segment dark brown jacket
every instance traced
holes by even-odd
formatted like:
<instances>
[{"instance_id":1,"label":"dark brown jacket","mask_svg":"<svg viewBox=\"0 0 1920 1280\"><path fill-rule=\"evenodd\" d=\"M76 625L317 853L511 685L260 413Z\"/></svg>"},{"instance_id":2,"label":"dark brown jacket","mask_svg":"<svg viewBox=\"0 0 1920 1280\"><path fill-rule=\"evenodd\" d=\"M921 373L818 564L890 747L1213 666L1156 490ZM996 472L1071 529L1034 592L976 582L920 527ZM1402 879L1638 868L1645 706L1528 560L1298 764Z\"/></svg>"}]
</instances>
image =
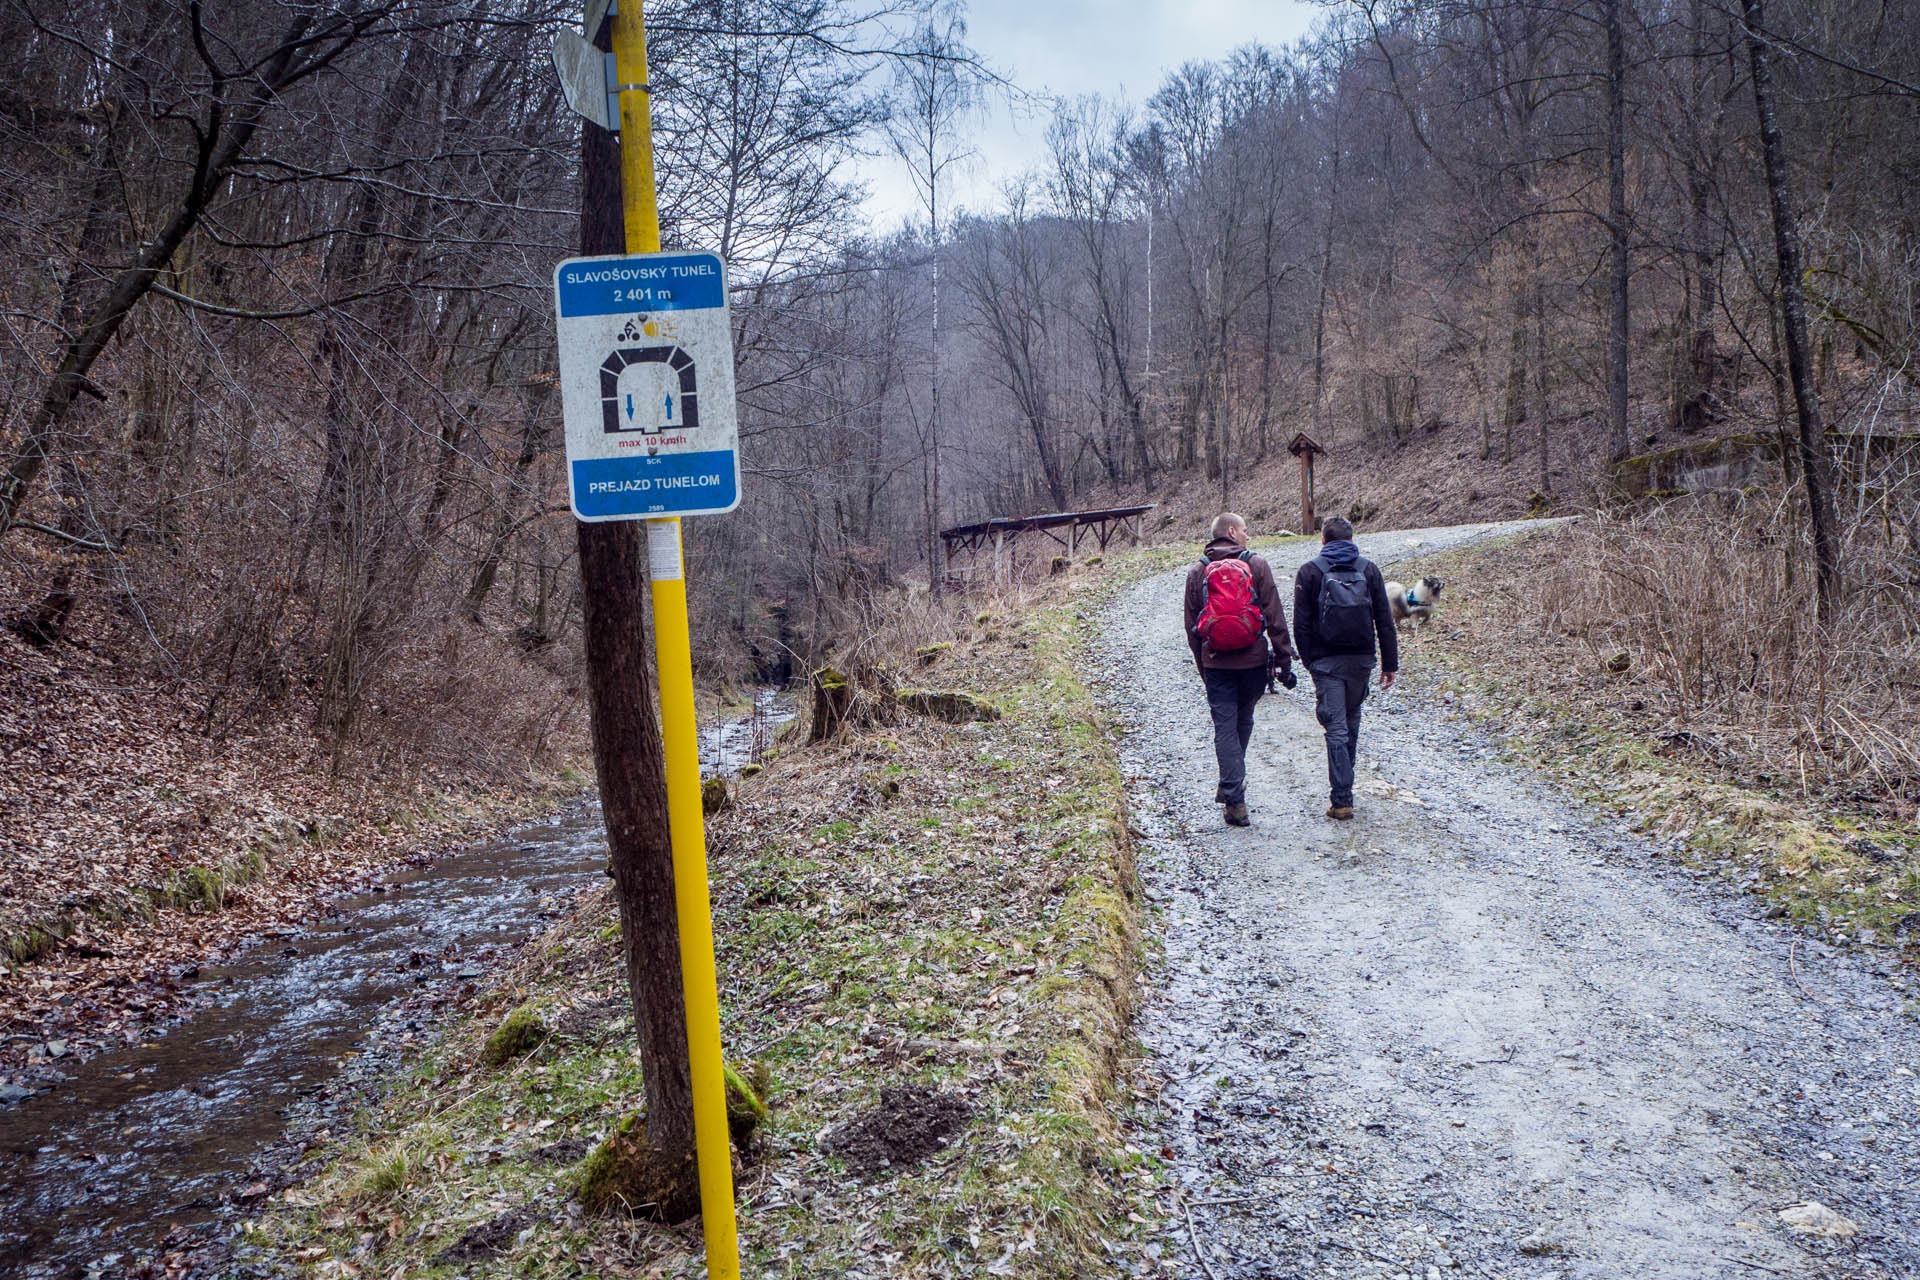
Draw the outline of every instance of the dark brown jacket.
<instances>
[{"instance_id":1,"label":"dark brown jacket","mask_svg":"<svg viewBox=\"0 0 1920 1280\"><path fill-rule=\"evenodd\" d=\"M1265 666L1277 656L1277 666L1290 666L1292 656L1285 614L1270 565L1259 555L1248 556L1255 596L1262 612L1266 636L1245 648L1218 653L1198 635L1197 624L1204 602L1205 564L1238 555L1244 548L1229 539L1217 539L1207 545L1203 560L1191 569L1186 580L1184 608L1185 632L1196 662L1202 668L1242 670Z\"/></svg>"}]
</instances>

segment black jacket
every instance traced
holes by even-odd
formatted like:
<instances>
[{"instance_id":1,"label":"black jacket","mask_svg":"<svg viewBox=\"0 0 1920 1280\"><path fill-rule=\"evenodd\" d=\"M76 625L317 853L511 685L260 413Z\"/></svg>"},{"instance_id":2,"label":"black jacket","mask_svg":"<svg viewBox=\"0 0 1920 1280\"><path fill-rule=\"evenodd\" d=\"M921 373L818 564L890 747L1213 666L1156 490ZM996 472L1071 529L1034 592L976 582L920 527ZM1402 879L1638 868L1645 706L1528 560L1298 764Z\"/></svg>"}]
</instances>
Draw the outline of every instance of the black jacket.
<instances>
[{"instance_id":1,"label":"black jacket","mask_svg":"<svg viewBox=\"0 0 1920 1280\"><path fill-rule=\"evenodd\" d=\"M1321 643L1317 633L1319 618L1319 598L1325 575L1316 559L1302 566L1295 575L1295 597L1293 623L1296 651L1301 662L1309 667L1318 658L1340 654L1364 654L1371 657L1378 651L1382 672L1396 672L1398 668L1397 630L1385 589L1385 581L1378 567L1355 551L1351 552L1362 569L1372 606L1374 635L1364 648L1331 648ZM1352 543L1332 543L1322 547L1323 554L1331 548L1352 547ZM1335 550L1336 559L1342 554Z\"/></svg>"}]
</instances>

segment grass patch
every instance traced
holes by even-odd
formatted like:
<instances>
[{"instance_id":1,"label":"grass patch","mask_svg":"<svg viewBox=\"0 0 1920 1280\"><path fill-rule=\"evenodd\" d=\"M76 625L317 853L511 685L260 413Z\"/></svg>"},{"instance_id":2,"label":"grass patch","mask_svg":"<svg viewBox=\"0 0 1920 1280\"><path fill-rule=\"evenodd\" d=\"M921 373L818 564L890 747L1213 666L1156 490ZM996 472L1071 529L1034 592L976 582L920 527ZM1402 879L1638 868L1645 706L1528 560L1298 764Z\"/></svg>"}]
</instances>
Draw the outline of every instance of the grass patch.
<instances>
[{"instance_id":1,"label":"grass patch","mask_svg":"<svg viewBox=\"0 0 1920 1280\"><path fill-rule=\"evenodd\" d=\"M447 1134L435 1128L424 1127L373 1145L364 1152L347 1187L346 1200L357 1205L391 1203L418 1183L432 1176L441 1165L447 1146Z\"/></svg>"},{"instance_id":2,"label":"grass patch","mask_svg":"<svg viewBox=\"0 0 1920 1280\"><path fill-rule=\"evenodd\" d=\"M913 645L938 643L942 685L989 699L1002 718L954 724L917 715L892 726L786 750L708 828L725 1040L730 1053L754 1065L735 1073L734 1112L758 1132L739 1180L743 1270L764 1277L1007 1275L1037 1278L1133 1274L1160 1231L1150 1163L1119 1136L1120 1078L1140 947L1140 915L1121 773L1105 727L1081 678L1084 617L1095 593L1140 571L1144 557L1110 557L1101 574L1063 574L1026 602L999 601L973 627L967 615ZM702 1275L697 1231L587 1213L635 1146L643 1096L610 893L593 889L473 1007L329 1156L329 1172L289 1193L258 1219L247 1246L275 1262L427 1277L462 1273L437 1259L469 1232L525 1205L534 1212L483 1273L533 1277ZM918 1085L964 1101L969 1123L922 1162L868 1176L850 1171L827 1137L877 1109L883 1088ZM370 1233L328 1188L352 1185L389 1135L423 1127L447 1134L430 1178L401 1182ZM489 1041L531 1001L553 1032L539 1053L488 1066ZM903 644L898 670L923 661Z\"/></svg>"}]
</instances>

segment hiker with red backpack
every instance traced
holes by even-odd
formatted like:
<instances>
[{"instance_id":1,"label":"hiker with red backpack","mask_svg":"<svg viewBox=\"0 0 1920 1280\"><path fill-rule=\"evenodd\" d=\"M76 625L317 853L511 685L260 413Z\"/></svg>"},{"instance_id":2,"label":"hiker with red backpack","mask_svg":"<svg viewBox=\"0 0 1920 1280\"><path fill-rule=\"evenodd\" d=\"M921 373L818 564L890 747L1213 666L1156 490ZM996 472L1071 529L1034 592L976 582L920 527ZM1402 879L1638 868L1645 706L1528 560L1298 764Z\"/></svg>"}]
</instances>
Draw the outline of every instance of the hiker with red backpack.
<instances>
[{"instance_id":1,"label":"hiker with red backpack","mask_svg":"<svg viewBox=\"0 0 1920 1280\"><path fill-rule=\"evenodd\" d=\"M1367 697L1377 650L1383 691L1394 686L1398 665L1397 631L1382 575L1377 566L1359 554L1350 521L1336 517L1324 521L1322 554L1302 566L1295 575L1294 630L1299 656L1314 680L1317 718L1325 732L1330 788L1329 820L1347 820L1353 818L1353 791L1362 705Z\"/></svg>"},{"instance_id":2,"label":"hiker with red backpack","mask_svg":"<svg viewBox=\"0 0 1920 1280\"><path fill-rule=\"evenodd\" d=\"M1255 705L1275 677L1290 690L1297 684L1285 616L1270 565L1248 549L1248 529L1244 517L1228 512L1216 517L1203 557L1188 574L1185 591L1185 631L1206 690L1213 726L1219 781L1215 801L1223 806L1227 824L1244 827L1251 824L1245 798L1245 756L1252 729Z\"/></svg>"}]
</instances>

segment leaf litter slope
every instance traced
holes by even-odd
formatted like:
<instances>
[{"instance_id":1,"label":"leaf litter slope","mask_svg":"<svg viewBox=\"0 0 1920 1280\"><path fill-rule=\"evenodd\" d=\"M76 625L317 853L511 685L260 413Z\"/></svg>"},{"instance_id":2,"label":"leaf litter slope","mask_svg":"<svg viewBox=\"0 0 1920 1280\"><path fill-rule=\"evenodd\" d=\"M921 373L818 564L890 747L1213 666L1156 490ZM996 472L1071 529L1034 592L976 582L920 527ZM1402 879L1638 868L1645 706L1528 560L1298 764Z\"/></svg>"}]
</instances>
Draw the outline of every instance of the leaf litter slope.
<instances>
[{"instance_id":1,"label":"leaf litter slope","mask_svg":"<svg viewBox=\"0 0 1920 1280\"><path fill-rule=\"evenodd\" d=\"M1142 826L1150 829L1141 869L1165 939L1140 1026L1160 1088L1152 1138L1174 1166L1181 1247L1215 1277L1472 1273L1505 1277L1913 1276L1920 1261L1912 1229L1920 1221L1919 1034L1895 993L1862 961L1759 919L1757 905L1693 884L1663 861L1664 848L1501 761L1480 732L1446 720L1417 682L1371 700L1363 734L1359 821L1325 821L1324 755L1307 690L1263 702L1250 759L1251 831L1228 831L1217 819L1205 708L1180 631L1177 571L1123 594L1111 615L1107 696L1134 731L1126 755ZM1384 563L1432 554L1513 528L1481 526L1362 538L1363 551ZM1790 1233L1778 1210L1817 1200L1860 1225L1848 1241ZM1409 644L1406 665L1417 670L1421 648L1449 643L1443 624ZM1275 553L1277 570L1293 569L1313 548L1293 542Z\"/></svg>"}]
</instances>

